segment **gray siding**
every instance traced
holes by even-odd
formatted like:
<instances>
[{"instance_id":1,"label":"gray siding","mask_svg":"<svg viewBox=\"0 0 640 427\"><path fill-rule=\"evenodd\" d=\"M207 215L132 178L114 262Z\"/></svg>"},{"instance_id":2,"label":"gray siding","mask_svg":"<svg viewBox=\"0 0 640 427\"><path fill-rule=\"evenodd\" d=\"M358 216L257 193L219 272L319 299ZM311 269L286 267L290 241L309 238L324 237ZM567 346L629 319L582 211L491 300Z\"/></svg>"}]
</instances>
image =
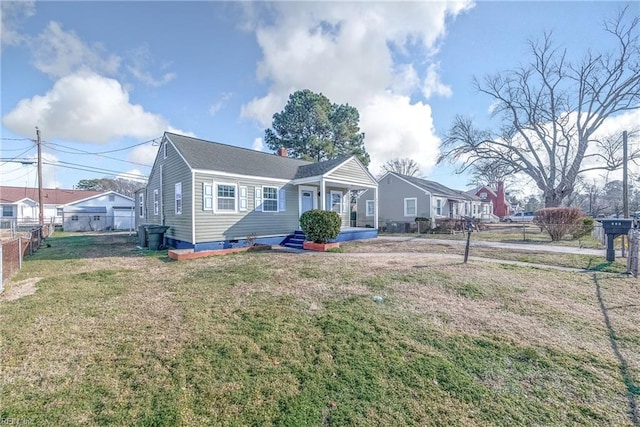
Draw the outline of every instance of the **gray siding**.
<instances>
[{"instance_id":1,"label":"gray siding","mask_svg":"<svg viewBox=\"0 0 640 427\"><path fill-rule=\"evenodd\" d=\"M352 158L331 173L326 175L326 178L330 180L332 179L357 184L370 186L376 184L376 183L362 166L356 160Z\"/></svg>"},{"instance_id":2,"label":"gray siding","mask_svg":"<svg viewBox=\"0 0 640 427\"><path fill-rule=\"evenodd\" d=\"M366 201L369 200L373 201L375 204L375 194L374 190L367 190L357 199L356 206L356 227L374 227L374 216L366 216Z\"/></svg>"},{"instance_id":3,"label":"gray siding","mask_svg":"<svg viewBox=\"0 0 640 427\"><path fill-rule=\"evenodd\" d=\"M250 235L262 236L291 234L298 226L299 222L298 208L298 190L295 186L281 182L248 177L244 178L233 178L226 176L198 172L195 176L195 213L196 243L221 240L243 239ZM247 187L247 210L233 213L219 212L204 209L203 189L205 183L213 185L213 204L216 205L216 183L231 184L236 185L236 208L239 203L240 187ZM270 186L285 190L285 211L271 212L256 211L255 194L256 188L260 189L263 186Z\"/></svg>"},{"instance_id":4,"label":"gray siding","mask_svg":"<svg viewBox=\"0 0 640 427\"><path fill-rule=\"evenodd\" d=\"M423 190L416 187L395 176L388 175L378 182L379 206L379 223L382 227L386 222L414 222L415 217L432 217L431 202L431 196ZM404 216L404 198L417 198L417 215L412 215L408 217ZM368 196L364 195L359 199L368 198ZM369 190L368 194L374 193ZM364 210L364 202L362 207Z\"/></svg>"},{"instance_id":5,"label":"gray siding","mask_svg":"<svg viewBox=\"0 0 640 427\"><path fill-rule=\"evenodd\" d=\"M164 159L164 147L160 146L152 172L150 176L145 195L146 223L161 224L170 226L165 236L185 241L191 242L192 238L191 228L193 187L190 169L171 144L166 144L167 157ZM178 182L182 183L182 214L175 214L175 186ZM159 190L159 199L158 214L155 213L154 204L154 190Z\"/></svg>"}]
</instances>

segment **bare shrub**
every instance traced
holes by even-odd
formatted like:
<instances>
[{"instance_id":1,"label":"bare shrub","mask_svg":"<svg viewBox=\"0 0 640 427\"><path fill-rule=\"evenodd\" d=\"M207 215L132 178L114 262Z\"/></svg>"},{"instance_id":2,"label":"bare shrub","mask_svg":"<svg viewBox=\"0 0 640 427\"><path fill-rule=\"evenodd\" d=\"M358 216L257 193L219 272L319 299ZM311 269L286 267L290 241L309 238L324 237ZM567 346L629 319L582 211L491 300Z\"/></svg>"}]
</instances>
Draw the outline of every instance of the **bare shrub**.
<instances>
[{"instance_id":1,"label":"bare shrub","mask_svg":"<svg viewBox=\"0 0 640 427\"><path fill-rule=\"evenodd\" d=\"M541 227L543 230L547 232L553 241L560 241L566 235L574 232L581 223L582 219L585 215L580 209L567 207L555 207L553 208L547 208L536 211L534 218L534 223Z\"/></svg>"}]
</instances>

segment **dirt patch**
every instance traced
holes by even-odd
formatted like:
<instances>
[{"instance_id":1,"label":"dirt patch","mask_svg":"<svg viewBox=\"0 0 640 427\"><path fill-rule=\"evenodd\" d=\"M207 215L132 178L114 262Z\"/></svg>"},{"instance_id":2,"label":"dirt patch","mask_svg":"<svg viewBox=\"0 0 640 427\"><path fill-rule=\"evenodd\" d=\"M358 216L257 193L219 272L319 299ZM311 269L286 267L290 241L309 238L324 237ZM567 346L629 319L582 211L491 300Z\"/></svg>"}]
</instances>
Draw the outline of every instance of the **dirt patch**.
<instances>
[{"instance_id":1,"label":"dirt patch","mask_svg":"<svg viewBox=\"0 0 640 427\"><path fill-rule=\"evenodd\" d=\"M40 278L30 278L14 284L0 295L0 301L14 301L26 296L34 294L37 290L36 284L42 279Z\"/></svg>"}]
</instances>

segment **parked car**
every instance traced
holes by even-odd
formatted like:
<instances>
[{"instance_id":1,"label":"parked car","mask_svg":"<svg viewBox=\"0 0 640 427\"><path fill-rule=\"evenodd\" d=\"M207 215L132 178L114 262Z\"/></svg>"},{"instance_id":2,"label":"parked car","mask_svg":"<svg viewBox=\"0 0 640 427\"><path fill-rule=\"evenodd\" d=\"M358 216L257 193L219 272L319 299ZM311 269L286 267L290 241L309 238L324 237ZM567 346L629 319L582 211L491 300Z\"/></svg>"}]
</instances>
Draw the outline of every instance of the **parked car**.
<instances>
[{"instance_id":1,"label":"parked car","mask_svg":"<svg viewBox=\"0 0 640 427\"><path fill-rule=\"evenodd\" d=\"M519 212L510 216L505 219L506 222L532 222L534 218L534 212Z\"/></svg>"}]
</instances>

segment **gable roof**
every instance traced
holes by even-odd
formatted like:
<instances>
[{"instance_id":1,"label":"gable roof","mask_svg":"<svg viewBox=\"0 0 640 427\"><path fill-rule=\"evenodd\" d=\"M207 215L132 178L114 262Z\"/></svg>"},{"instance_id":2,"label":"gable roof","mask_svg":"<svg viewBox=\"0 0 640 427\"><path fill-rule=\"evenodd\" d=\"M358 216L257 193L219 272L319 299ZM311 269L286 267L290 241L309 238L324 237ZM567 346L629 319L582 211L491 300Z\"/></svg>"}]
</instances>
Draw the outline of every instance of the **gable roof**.
<instances>
[{"instance_id":1,"label":"gable roof","mask_svg":"<svg viewBox=\"0 0 640 427\"><path fill-rule=\"evenodd\" d=\"M115 191L111 190L103 192L98 192L98 194L92 195L91 196L68 203L70 205L76 204L80 204L89 200L99 197L111 195L117 196L124 199L132 202L132 204L134 200L132 197L126 196Z\"/></svg>"},{"instance_id":2,"label":"gable roof","mask_svg":"<svg viewBox=\"0 0 640 427\"><path fill-rule=\"evenodd\" d=\"M331 171L353 158L353 156L342 156L317 163L254 150L166 132L165 135L191 168L197 170L209 170L243 175L290 180L308 178L323 175ZM373 182L376 180L367 172Z\"/></svg>"},{"instance_id":3,"label":"gable roof","mask_svg":"<svg viewBox=\"0 0 640 427\"><path fill-rule=\"evenodd\" d=\"M411 176L404 175L394 172L390 172L387 174L392 174L434 195L443 196L459 200L470 200L469 196L460 191L451 189L437 182ZM380 179L383 179L386 174Z\"/></svg>"},{"instance_id":4,"label":"gable roof","mask_svg":"<svg viewBox=\"0 0 640 427\"><path fill-rule=\"evenodd\" d=\"M61 205L73 202L98 195L104 193L99 191L83 190L51 189L42 188L42 194L43 204L54 205ZM19 200L30 199L36 202L38 201L38 188L0 186L0 203L7 204L17 203Z\"/></svg>"},{"instance_id":5,"label":"gable roof","mask_svg":"<svg viewBox=\"0 0 640 427\"><path fill-rule=\"evenodd\" d=\"M282 179L293 179L301 166L312 165L317 165L311 162L248 149L166 132L165 135L178 151L192 169L201 170L210 170L252 176Z\"/></svg>"}]
</instances>

